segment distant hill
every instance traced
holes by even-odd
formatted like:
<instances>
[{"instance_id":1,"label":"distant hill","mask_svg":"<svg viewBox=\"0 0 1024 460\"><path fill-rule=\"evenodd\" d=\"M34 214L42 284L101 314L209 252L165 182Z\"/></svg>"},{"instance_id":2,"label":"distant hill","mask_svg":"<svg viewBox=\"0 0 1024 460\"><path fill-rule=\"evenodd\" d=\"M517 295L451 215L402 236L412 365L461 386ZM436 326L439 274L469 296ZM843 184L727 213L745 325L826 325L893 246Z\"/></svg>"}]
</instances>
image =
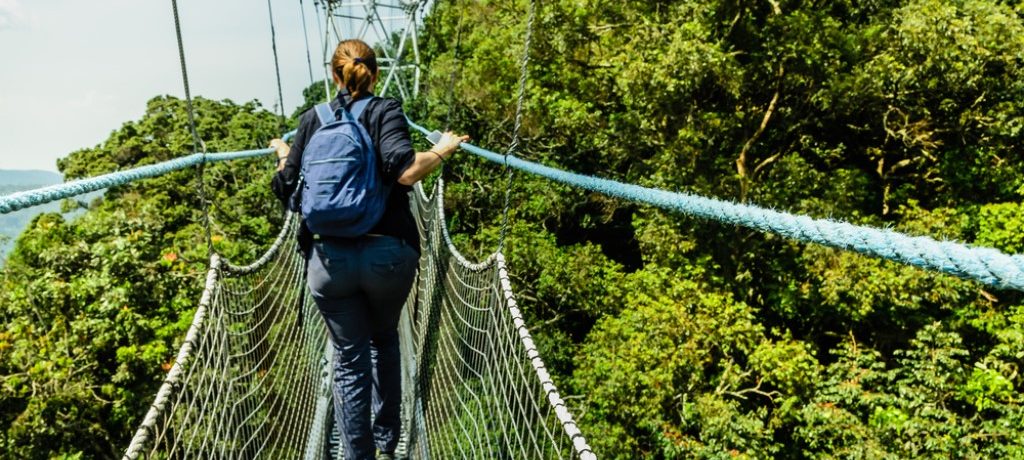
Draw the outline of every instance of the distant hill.
<instances>
[{"instance_id":1,"label":"distant hill","mask_svg":"<svg viewBox=\"0 0 1024 460\"><path fill-rule=\"evenodd\" d=\"M33 185L50 185L62 182L62 175L56 172L37 170L0 170L0 187L21 187Z\"/></svg>"},{"instance_id":2,"label":"distant hill","mask_svg":"<svg viewBox=\"0 0 1024 460\"><path fill-rule=\"evenodd\" d=\"M6 256L13 247L14 242L27 225L36 215L46 212L60 212L60 202L54 202L6 214L0 215L0 265L5 260ZM61 174L55 172L35 170L0 170L0 196L20 191L42 187L63 182Z\"/></svg>"}]
</instances>

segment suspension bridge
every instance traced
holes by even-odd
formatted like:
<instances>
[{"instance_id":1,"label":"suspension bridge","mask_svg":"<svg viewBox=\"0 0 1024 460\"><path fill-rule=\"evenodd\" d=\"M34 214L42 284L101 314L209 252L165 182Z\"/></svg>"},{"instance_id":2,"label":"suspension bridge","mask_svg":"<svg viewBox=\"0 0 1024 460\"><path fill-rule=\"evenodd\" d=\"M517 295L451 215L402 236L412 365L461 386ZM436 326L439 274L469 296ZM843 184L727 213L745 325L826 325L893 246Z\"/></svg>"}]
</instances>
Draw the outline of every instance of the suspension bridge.
<instances>
[{"instance_id":1,"label":"suspension bridge","mask_svg":"<svg viewBox=\"0 0 1024 460\"><path fill-rule=\"evenodd\" d=\"M194 318L173 364L125 452L124 458L333 458L339 454L331 419L330 365L333 352L315 306L305 292L303 264L296 247L297 217L288 213L278 235L261 257L247 265L235 265L210 249L209 266ZM482 261L470 261L454 246L445 223L444 181L439 179L430 191L417 183L410 198L420 233L422 252L416 284L403 310L400 326L403 389L402 408L403 432L398 455L413 458L597 458L547 370L517 304L501 247ZM713 198L654 189L565 171L524 160L514 156L526 73L524 53L513 145L503 154L465 143L463 150L506 167L584 189L693 216L946 273L998 288L1024 290L1024 257L995 250L824 219L818 219ZM316 2L325 15L325 43L340 37L338 19L365 19L360 35L377 26L378 36L399 37L395 55L387 57L385 85L407 97L414 96L419 76L415 34L408 31L426 2L400 2L391 6L403 15L406 25L397 35L387 29L383 2ZM217 153L206 153L192 123L196 152L170 161L0 197L0 214L197 166L202 184L202 166L213 162L238 161L271 155L273 148ZM412 63L401 60L408 42L416 55ZM183 51L180 47L187 99L189 94ZM426 135L430 130L411 121L409 126ZM529 24L524 47L529 50Z\"/></svg>"}]
</instances>

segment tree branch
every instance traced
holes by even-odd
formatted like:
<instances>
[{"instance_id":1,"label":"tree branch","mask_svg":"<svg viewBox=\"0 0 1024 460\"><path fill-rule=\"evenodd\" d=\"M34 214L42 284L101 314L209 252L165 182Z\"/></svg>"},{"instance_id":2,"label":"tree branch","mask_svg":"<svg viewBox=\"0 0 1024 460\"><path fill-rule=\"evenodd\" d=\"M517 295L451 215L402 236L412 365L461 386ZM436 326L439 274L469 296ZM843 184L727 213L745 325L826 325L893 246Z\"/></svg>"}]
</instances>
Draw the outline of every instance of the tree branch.
<instances>
[{"instance_id":1,"label":"tree branch","mask_svg":"<svg viewBox=\"0 0 1024 460\"><path fill-rule=\"evenodd\" d=\"M764 391L760 389L762 383L762 379L758 378L754 387L744 389L736 391L726 391L724 394L736 397L737 398L745 400L747 399L746 394L755 394L763 396L767 398L771 401L774 401L774 398L782 394L777 391Z\"/></svg>"},{"instance_id":2,"label":"tree branch","mask_svg":"<svg viewBox=\"0 0 1024 460\"><path fill-rule=\"evenodd\" d=\"M737 172L741 179L741 198L745 198L746 195L748 175L747 168L747 157L750 150L754 144L761 136L764 132L777 106L780 95L784 70L783 66L780 63L777 73L777 79L775 91L758 128L751 137L747 140L742 148L736 161Z\"/></svg>"},{"instance_id":3,"label":"tree branch","mask_svg":"<svg viewBox=\"0 0 1024 460\"><path fill-rule=\"evenodd\" d=\"M779 152L762 161L755 167L751 177L756 177L763 168L777 160L781 156L782 152Z\"/></svg>"}]
</instances>

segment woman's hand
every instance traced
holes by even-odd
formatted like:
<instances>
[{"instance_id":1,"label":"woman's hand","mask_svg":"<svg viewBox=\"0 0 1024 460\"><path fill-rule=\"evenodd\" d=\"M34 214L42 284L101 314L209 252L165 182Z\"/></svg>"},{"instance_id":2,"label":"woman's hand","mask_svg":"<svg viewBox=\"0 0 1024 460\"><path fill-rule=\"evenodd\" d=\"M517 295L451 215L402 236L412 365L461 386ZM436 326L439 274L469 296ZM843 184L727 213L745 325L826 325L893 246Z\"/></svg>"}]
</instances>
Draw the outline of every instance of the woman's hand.
<instances>
[{"instance_id":1,"label":"woman's hand","mask_svg":"<svg viewBox=\"0 0 1024 460\"><path fill-rule=\"evenodd\" d=\"M280 159L286 159L290 151L290 146L281 139L274 139L270 141L270 147L277 149L277 157Z\"/></svg>"},{"instance_id":2,"label":"woman's hand","mask_svg":"<svg viewBox=\"0 0 1024 460\"><path fill-rule=\"evenodd\" d=\"M405 169L397 179L398 183L405 185L411 185L420 180L441 165L445 159L452 155L459 147L461 143L470 140L469 135L457 135L451 132L445 132L434 146L430 150L416 153L413 163Z\"/></svg>"},{"instance_id":3,"label":"woman's hand","mask_svg":"<svg viewBox=\"0 0 1024 460\"><path fill-rule=\"evenodd\" d=\"M451 155L457 150L462 142L466 142L471 138L467 135L457 135L450 131L449 131L442 134L441 138L434 146L431 150L435 151L439 155L443 158L447 159Z\"/></svg>"},{"instance_id":4,"label":"woman's hand","mask_svg":"<svg viewBox=\"0 0 1024 460\"><path fill-rule=\"evenodd\" d=\"M275 148L278 161L277 171L283 170L285 164L288 156L290 152L290 146L281 139L273 139L270 143L270 147Z\"/></svg>"}]
</instances>

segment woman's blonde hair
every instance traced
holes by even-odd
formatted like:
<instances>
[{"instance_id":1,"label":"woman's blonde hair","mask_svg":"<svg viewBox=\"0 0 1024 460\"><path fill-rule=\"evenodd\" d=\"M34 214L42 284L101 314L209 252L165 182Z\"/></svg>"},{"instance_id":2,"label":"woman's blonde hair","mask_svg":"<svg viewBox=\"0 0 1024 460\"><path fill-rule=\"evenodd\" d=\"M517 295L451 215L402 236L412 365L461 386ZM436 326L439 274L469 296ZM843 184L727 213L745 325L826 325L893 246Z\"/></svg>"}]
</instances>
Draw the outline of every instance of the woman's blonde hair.
<instances>
[{"instance_id":1,"label":"woman's blonde hair","mask_svg":"<svg viewBox=\"0 0 1024 460\"><path fill-rule=\"evenodd\" d=\"M355 39L341 41L334 52L331 63L335 74L354 99L361 97L372 90L371 86L378 69L375 54L372 48L363 41Z\"/></svg>"}]
</instances>

